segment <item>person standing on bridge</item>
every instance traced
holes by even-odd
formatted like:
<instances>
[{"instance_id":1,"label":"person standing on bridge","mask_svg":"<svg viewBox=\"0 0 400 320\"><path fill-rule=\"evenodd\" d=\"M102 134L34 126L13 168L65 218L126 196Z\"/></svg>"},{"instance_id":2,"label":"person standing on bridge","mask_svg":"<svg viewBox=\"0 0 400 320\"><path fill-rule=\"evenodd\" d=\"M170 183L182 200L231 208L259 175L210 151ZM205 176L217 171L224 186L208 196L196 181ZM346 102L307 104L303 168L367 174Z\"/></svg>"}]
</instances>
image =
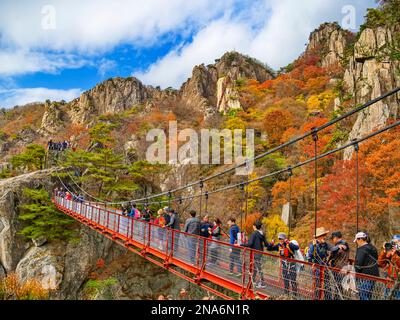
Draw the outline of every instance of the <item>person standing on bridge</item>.
<instances>
[{"instance_id":1,"label":"person standing on bridge","mask_svg":"<svg viewBox=\"0 0 400 320\"><path fill-rule=\"evenodd\" d=\"M400 280L399 276L400 272L400 256L394 241L390 241L392 242L384 243L383 247L383 251L379 254L378 259L378 266L386 271L387 275L387 279L390 280L385 291L385 298L400 300Z\"/></svg>"},{"instance_id":2,"label":"person standing on bridge","mask_svg":"<svg viewBox=\"0 0 400 320\"><path fill-rule=\"evenodd\" d=\"M358 232L355 237L354 242L357 243L357 248L355 260L354 264L355 272L367 275L379 277L378 258L378 254L377 250L373 245L369 243L368 239L368 235L364 232ZM371 300L375 284L373 280L362 278L357 278L357 286L360 296L360 300Z\"/></svg>"},{"instance_id":3,"label":"person standing on bridge","mask_svg":"<svg viewBox=\"0 0 400 320\"><path fill-rule=\"evenodd\" d=\"M238 248L230 248L230 255L229 274L232 275L234 274L234 269L236 265L237 267L237 276L241 276L242 274L242 265L240 257L240 249ZM240 233L240 229L236 223L236 219L234 217L230 217L228 221L229 231L229 236L230 238L229 243L232 245L236 245L239 243L238 238L238 234Z\"/></svg>"},{"instance_id":4,"label":"person standing on bridge","mask_svg":"<svg viewBox=\"0 0 400 320\"><path fill-rule=\"evenodd\" d=\"M201 221L201 226L200 235L206 238L210 237L209 236L209 228L212 228L213 224L209 222L209 215L206 214L203 218L202 223Z\"/></svg>"},{"instance_id":5,"label":"person standing on bridge","mask_svg":"<svg viewBox=\"0 0 400 320\"><path fill-rule=\"evenodd\" d=\"M316 228L316 233L314 239L310 245L307 255L307 260L308 262L322 266L327 266L327 261L330 248L329 244L325 241L325 236L330 233L324 227ZM324 300L331 300L332 296L331 293L331 289L329 283L329 276L328 272L325 272L323 281L324 285L324 288L321 288L320 277L321 267L317 266L314 266L314 277L316 290L315 291L315 299L319 299L324 292Z\"/></svg>"},{"instance_id":6,"label":"person standing on bridge","mask_svg":"<svg viewBox=\"0 0 400 320\"><path fill-rule=\"evenodd\" d=\"M191 209L190 214L191 217L186 220L184 228L184 232L194 236L188 236L187 238L189 254L190 261L192 265L194 265L196 261L195 260L197 249L198 237L195 237L200 235L200 226L201 224L200 220L196 217L196 211Z\"/></svg>"},{"instance_id":7,"label":"person standing on bridge","mask_svg":"<svg viewBox=\"0 0 400 320\"><path fill-rule=\"evenodd\" d=\"M282 277L284 284L285 290L285 294L289 296L289 287L291 287L291 291L296 298L297 294L297 279L296 281L297 273L297 268L296 263L292 261L288 261L287 259L295 259L295 251L300 250L299 246L288 240L285 233L278 233L278 242L276 245L273 240L267 247L267 251L278 251L280 256L282 257L281 261L282 267L281 269L282 273Z\"/></svg>"},{"instance_id":8,"label":"person standing on bridge","mask_svg":"<svg viewBox=\"0 0 400 320\"><path fill-rule=\"evenodd\" d=\"M217 265L217 262L219 254L220 245L216 242L214 241L220 241L221 235L221 222L219 218L215 218L213 224L213 226L208 229L209 233L210 236L213 241L209 242L210 256L210 263L213 265Z\"/></svg>"},{"instance_id":9,"label":"person standing on bridge","mask_svg":"<svg viewBox=\"0 0 400 320\"><path fill-rule=\"evenodd\" d=\"M260 251L264 251L264 247L268 246L268 244L262 230L261 231L262 225L261 221L258 220L253 223L253 232L251 235L247 244L242 244L243 247L248 247ZM258 253L254 253L253 272L253 283L256 283L256 288L266 288L265 283L264 276L262 270L262 254ZM261 279L257 282L257 276Z\"/></svg>"},{"instance_id":10,"label":"person standing on bridge","mask_svg":"<svg viewBox=\"0 0 400 320\"><path fill-rule=\"evenodd\" d=\"M178 213L173 209L169 209L169 215L170 219L166 226L167 227L171 228L173 230L180 230L180 221ZM179 234L180 233L176 232L174 234L174 252L179 242ZM168 249L172 248L171 247L172 237L172 232L171 232L169 237L169 241Z\"/></svg>"}]
</instances>

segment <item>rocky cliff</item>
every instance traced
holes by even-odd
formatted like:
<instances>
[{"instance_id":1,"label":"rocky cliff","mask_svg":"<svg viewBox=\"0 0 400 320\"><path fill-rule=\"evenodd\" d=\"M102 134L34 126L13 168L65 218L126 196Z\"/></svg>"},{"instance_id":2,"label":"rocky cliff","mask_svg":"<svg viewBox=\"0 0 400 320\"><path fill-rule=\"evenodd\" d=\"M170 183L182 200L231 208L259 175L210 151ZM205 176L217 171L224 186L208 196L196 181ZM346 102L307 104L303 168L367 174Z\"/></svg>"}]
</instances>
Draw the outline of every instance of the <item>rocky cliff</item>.
<instances>
[{"instance_id":1,"label":"rocky cliff","mask_svg":"<svg viewBox=\"0 0 400 320\"><path fill-rule=\"evenodd\" d=\"M214 113L218 111L224 113L230 109L236 109L241 107L238 99L235 81L241 78L257 79L261 83L274 77L273 71L260 62L254 59L235 52L227 52L221 58L216 60L216 63L207 66L201 65L194 67L192 75L182 86L179 93L184 102L197 108L204 111L206 116Z\"/></svg>"},{"instance_id":2,"label":"rocky cliff","mask_svg":"<svg viewBox=\"0 0 400 320\"><path fill-rule=\"evenodd\" d=\"M51 297L55 299L78 299L84 297L84 286L88 279L96 272L100 280L110 277L116 278L117 282L114 286L114 294L117 299L155 299L160 294L171 294L176 297L181 288L189 289L189 284L170 274L166 271L150 263L141 257L116 244L87 227L78 224L76 225L79 241L59 241L34 243L23 238L19 233L20 227L18 206L23 203L22 196L22 190L27 187L32 188L44 187L49 191L53 189L57 182L51 175L58 169L51 169L22 175L13 178L0 180L0 278L8 273L15 272L21 281L34 278L40 281L44 288L52 289ZM102 258L105 262L104 270L98 270L96 263ZM202 294L200 289L194 287L194 295L198 297Z\"/></svg>"},{"instance_id":3,"label":"rocky cliff","mask_svg":"<svg viewBox=\"0 0 400 320\"><path fill-rule=\"evenodd\" d=\"M394 34L400 32L400 26L392 26L390 27L379 27L375 29L366 28L361 34L354 46L354 53L350 58L349 64L344 75L344 82L346 90L352 95L356 104L362 104L379 96L400 86L400 62L393 59L390 55L388 48L393 44ZM353 127L349 135L349 140L363 136L368 133L385 125L391 117L397 117L399 113L400 99L400 94L398 94L376 103L359 114ZM349 148L345 154L346 159L351 157L352 152Z\"/></svg>"},{"instance_id":4,"label":"rocky cliff","mask_svg":"<svg viewBox=\"0 0 400 320\"><path fill-rule=\"evenodd\" d=\"M88 91L84 92L80 97L72 102L68 111L72 123L87 123L95 116L112 113L120 113L136 105L144 102L151 97L148 90L146 88L139 80L133 77L125 78L116 77L105 81Z\"/></svg>"},{"instance_id":5,"label":"rocky cliff","mask_svg":"<svg viewBox=\"0 0 400 320\"><path fill-rule=\"evenodd\" d=\"M389 49L394 46L394 35L400 31L400 26L392 26L372 28L365 28L356 39L355 35L342 29L337 23L324 23L310 35L306 52L317 51L322 57L321 64L325 67L338 65L344 69L342 81L344 90L347 96L352 98L352 106L360 105L400 86L400 62L392 57ZM349 133L348 141L364 136L375 129L383 127L391 117L399 116L400 94L379 102L359 113ZM344 159L350 159L353 149L348 147L344 154ZM342 103L337 98L335 102L336 107Z\"/></svg>"},{"instance_id":6,"label":"rocky cliff","mask_svg":"<svg viewBox=\"0 0 400 320\"><path fill-rule=\"evenodd\" d=\"M342 64L345 57L345 53L346 49L354 40L355 35L346 30L343 30L338 23L327 23L323 24L318 28L311 33L309 38L309 42L306 49L306 52L309 52L313 50L316 50L320 52L322 56L322 60L321 63L323 67L331 66L337 64Z\"/></svg>"}]
</instances>

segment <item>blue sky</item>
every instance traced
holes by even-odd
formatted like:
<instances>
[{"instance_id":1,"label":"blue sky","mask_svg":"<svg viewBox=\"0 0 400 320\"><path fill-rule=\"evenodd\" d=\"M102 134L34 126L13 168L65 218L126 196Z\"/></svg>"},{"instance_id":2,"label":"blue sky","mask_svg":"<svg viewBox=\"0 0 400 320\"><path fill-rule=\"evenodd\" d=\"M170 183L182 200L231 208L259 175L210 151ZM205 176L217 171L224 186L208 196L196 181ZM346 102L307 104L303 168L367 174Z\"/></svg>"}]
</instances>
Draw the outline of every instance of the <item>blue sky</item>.
<instances>
[{"instance_id":1,"label":"blue sky","mask_svg":"<svg viewBox=\"0 0 400 320\"><path fill-rule=\"evenodd\" d=\"M236 50L252 56L277 69L291 62L303 52L310 32L324 22L337 21L344 27L353 31L357 30L368 7L376 7L375 0L240 0L171 0L167 1L155 0L112 0L64 1L60 0L0 1L0 107L9 107L47 99L56 100L71 100L103 80L116 76L137 76L143 83L164 88L170 86L177 88L190 76L194 64L211 63L228 50Z\"/></svg>"}]
</instances>

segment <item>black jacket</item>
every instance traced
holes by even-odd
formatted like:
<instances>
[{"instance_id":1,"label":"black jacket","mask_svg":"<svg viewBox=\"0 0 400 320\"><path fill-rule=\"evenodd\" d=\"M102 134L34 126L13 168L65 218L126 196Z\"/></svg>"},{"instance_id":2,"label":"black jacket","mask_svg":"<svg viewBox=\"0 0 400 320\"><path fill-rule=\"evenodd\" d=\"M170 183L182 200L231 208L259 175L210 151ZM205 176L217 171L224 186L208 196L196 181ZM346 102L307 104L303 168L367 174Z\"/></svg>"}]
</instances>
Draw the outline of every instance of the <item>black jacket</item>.
<instances>
[{"instance_id":1,"label":"black jacket","mask_svg":"<svg viewBox=\"0 0 400 320\"><path fill-rule=\"evenodd\" d=\"M377 250L373 245L369 244L365 244L357 249L356 253L355 262L355 271L359 273L375 276L379 276L379 271L377 262L378 260L378 254Z\"/></svg>"},{"instance_id":2,"label":"black jacket","mask_svg":"<svg viewBox=\"0 0 400 320\"><path fill-rule=\"evenodd\" d=\"M262 232L263 231L255 230L251 235L247 244L243 244L242 246L251 248L256 250L263 251L265 246L268 246L265 236Z\"/></svg>"}]
</instances>

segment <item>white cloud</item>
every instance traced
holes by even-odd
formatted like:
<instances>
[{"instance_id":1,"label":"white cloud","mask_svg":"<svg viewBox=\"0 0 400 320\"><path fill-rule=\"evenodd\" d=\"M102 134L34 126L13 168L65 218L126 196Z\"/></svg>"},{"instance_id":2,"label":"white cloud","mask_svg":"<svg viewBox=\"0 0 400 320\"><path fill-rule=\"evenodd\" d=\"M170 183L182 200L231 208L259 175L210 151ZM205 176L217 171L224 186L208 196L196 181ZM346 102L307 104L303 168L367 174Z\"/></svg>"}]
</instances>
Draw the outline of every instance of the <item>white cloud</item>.
<instances>
[{"instance_id":1,"label":"white cloud","mask_svg":"<svg viewBox=\"0 0 400 320\"><path fill-rule=\"evenodd\" d=\"M69 0L35 1L15 0L15 1L0 1L0 24L1 42L17 47L52 50L90 52L110 49L122 42L128 42L142 46L152 44L157 41L158 37L168 32L183 30L192 24L203 24L225 9L230 7L233 0L224 1L206 0L189 1L185 0L170 0L166 1L154 0L112 0ZM55 10L46 10L42 13L43 6L51 6ZM54 30L49 22L49 18L55 22Z\"/></svg>"},{"instance_id":2,"label":"white cloud","mask_svg":"<svg viewBox=\"0 0 400 320\"><path fill-rule=\"evenodd\" d=\"M221 1L209 0L198 0L194 1L180 0L161 1L157 0L84 0L71 0L67 1L59 0L46 1L42 0L32 1L16 0L14 1L0 1L0 76L9 75L17 75L35 72L56 72L62 69L91 64L96 65L102 54L113 49L120 44L129 44L139 47L146 47L159 43L161 37L169 33L189 33L193 30L208 23L212 19L231 6L234 0ZM103 74L112 67L110 63L106 64L100 62L99 74ZM78 55L87 59L77 59Z\"/></svg>"},{"instance_id":3,"label":"white cloud","mask_svg":"<svg viewBox=\"0 0 400 320\"><path fill-rule=\"evenodd\" d=\"M244 49L250 45L252 31L246 24L232 23L223 18L211 24L202 30L194 37L193 42L168 53L164 58L154 64L145 72L136 72L133 74L147 84L158 85L164 87L172 86L177 87L189 76L194 65L204 62L205 63L213 63L215 58L220 56L228 50L239 49Z\"/></svg>"},{"instance_id":4,"label":"white cloud","mask_svg":"<svg viewBox=\"0 0 400 320\"><path fill-rule=\"evenodd\" d=\"M43 102L48 99L53 101L57 101L64 100L69 101L77 97L81 94L82 90L80 89L75 89L63 90L59 89L37 88L19 88L17 89L0 89L0 98L1 102L0 107L9 108L18 105L22 105L33 102Z\"/></svg>"},{"instance_id":5,"label":"white cloud","mask_svg":"<svg viewBox=\"0 0 400 320\"><path fill-rule=\"evenodd\" d=\"M105 59L104 58L99 61L98 71L99 75L103 78L106 74L108 72L114 69L117 65L116 61Z\"/></svg>"},{"instance_id":6,"label":"white cloud","mask_svg":"<svg viewBox=\"0 0 400 320\"><path fill-rule=\"evenodd\" d=\"M192 67L196 64L205 63L210 63L227 51L232 49L247 54L267 63L274 68L277 69L291 62L303 52L310 33L322 23L336 21L340 22L342 18L342 7L349 4L348 0L327 1L313 0L282 0L273 2L267 1L247 9L255 14L250 14L246 11L236 17L226 16L208 25L198 32L191 43L185 44L168 53L165 57L157 61L146 70L136 70L133 74L147 83L155 85L179 87L191 74ZM375 4L374 0L357 0L352 2L356 9L358 19L357 24L362 22L362 17L367 8Z\"/></svg>"},{"instance_id":7,"label":"white cloud","mask_svg":"<svg viewBox=\"0 0 400 320\"><path fill-rule=\"evenodd\" d=\"M18 50L16 51L6 51L0 52L0 76L12 76L29 73L40 72L55 73L64 68L78 68L92 63L91 62L71 54L45 54L38 52L31 52L23 50Z\"/></svg>"}]
</instances>

